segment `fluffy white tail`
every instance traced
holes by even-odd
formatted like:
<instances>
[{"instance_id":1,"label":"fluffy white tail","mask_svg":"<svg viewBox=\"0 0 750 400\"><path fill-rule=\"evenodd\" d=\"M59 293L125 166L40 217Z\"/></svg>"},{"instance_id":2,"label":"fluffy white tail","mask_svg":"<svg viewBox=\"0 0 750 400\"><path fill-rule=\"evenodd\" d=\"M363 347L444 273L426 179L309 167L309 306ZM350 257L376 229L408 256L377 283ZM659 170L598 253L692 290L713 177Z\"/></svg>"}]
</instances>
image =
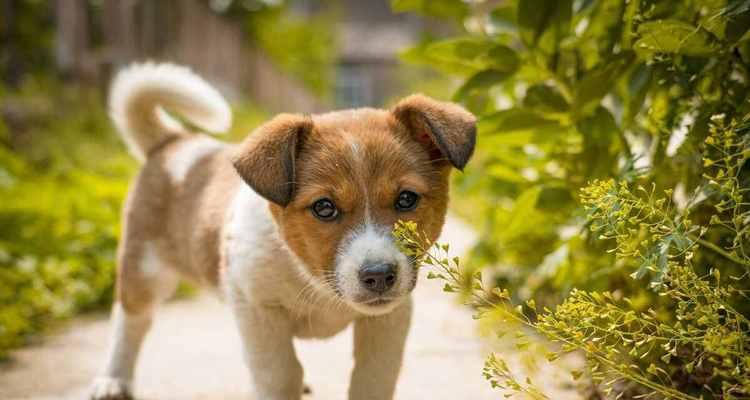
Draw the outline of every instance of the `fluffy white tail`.
<instances>
[{"instance_id":1,"label":"fluffy white tail","mask_svg":"<svg viewBox=\"0 0 750 400\"><path fill-rule=\"evenodd\" d=\"M116 127L132 154L141 161L145 160L148 153L168 136L182 134L187 132L180 123L166 113L165 109L183 118L200 128L213 133L223 132L229 129L231 124L231 109L219 92L200 77L185 67L169 64L144 63L131 65L119 72L112 83L109 99L109 111Z\"/></svg>"}]
</instances>

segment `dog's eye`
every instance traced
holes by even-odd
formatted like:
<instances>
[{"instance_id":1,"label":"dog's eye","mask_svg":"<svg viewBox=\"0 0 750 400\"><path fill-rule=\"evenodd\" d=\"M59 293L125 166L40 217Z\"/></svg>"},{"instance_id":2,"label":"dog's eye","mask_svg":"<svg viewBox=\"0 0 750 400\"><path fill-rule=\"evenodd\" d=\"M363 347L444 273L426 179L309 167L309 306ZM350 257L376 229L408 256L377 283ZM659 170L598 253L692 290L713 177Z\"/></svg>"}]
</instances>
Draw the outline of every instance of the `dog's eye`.
<instances>
[{"instance_id":1,"label":"dog's eye","mask_svg":"<svg viewBox=\"0 0 750 400\"><path fill-rule=\"evenodd\" d=\"M400 192L395 202L395 207L397 211L411 211L415 209L418 203L419 199L419 195L411 191L406 190L401 192Z\"/></svg>"},{"instance_id":2,"label":"dog's eye","mask_svg":"<svg viewBox=\"0 0 750 400\"><path fill-rule=\"evenodd\" d=\"M311 210L314 216L321 220L326 221L330 221L336 218L338 214L338 210L333 202L330 199L325 198L317 200L312 206Z\"/></svg>"}]
</instances>

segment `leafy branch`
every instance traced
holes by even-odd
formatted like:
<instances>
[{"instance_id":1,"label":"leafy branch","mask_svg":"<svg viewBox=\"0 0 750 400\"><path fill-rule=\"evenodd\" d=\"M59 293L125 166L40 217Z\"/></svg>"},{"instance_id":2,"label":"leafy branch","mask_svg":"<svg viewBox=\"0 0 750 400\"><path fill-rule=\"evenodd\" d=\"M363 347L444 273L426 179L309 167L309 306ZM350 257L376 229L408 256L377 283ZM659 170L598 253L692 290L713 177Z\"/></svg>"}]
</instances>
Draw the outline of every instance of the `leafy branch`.
<instances>
[{"instance_id":1,"label":"leafy branch","mask_svg":"<svg viewBox=\"0 0 750 400\"><path fill-rule=\"evenodd\" d=\"M553 310L545 309L537 315L534 302L530 301L525 304L537 318L535 322L524 310L524 306L512 304L508 289L488 288L483 284L480 272L471 272L460 267L460 258L449 256L449 244L437 244L430 248L424 245L428 242L424 234L419 233L415 223L399 221L394 230L394 236L404 252L430 268L427 279L440 279L445 282L443 290L447 292L460 293L465 303L475 309L477 319L490 315L500 315L504 318L495 328L499 330L509 322L527 327L550 340L561 345L561 351L547 355L549 359L555 359L565 353L578 350L585 353L593 379L610 387L620 379L628 379L669 398L692 400L699 398L681 392L660 381L667 378L667 372L653 364L645 371L635 364L625 361L634 354L643 357L658 348L668 348L671 352L675 346L659 346L660 342L671 342L670 331L659 330L660 325L653 314L638 314L616 306L611 293L590 293L574 290L564 302ZM512 377L504 362L500 362L497 353L488 358L485 368L485 375L495 387L519 393L541 395L541 391L532 384L530 380L522 384ZM633 349L630 356L621 352L617 347L631 343ZM686 341L691 338L686 335L678 339ZM521 335L516 335L523 342L527 340Z\"/></svg>"}]
</instances>

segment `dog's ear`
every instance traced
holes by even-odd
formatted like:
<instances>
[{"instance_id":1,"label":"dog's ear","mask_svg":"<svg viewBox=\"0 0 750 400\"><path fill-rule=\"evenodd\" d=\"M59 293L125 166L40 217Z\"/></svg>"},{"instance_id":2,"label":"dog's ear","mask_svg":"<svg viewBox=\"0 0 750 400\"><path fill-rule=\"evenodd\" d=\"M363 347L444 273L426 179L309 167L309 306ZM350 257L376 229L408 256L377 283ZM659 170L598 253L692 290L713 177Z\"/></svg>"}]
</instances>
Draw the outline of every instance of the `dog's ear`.
<instances>
[{"instance_id":1,"label":"dog's ear","mask_svg":"<svg viewBox=\"0 0 750 400\"><path fill-rule=\"evenodd\" d=\"M283 207L287 206L294 195L295 167L295 162L299 148L304 138L313 128L313 120L308 116L289 114L281 114L258 128L239 146L232 160L234 167L245 182L260 195L266 199Z\"/></svg>"},{"instance_id":2,"label":"dog's ear","mask_svg":"<svg viewBox=\"0 0 750 400\"><path fill-rule=\"evenodd\" d=\"M398 121L404 124L416 140L424 145L431 155L446 158L456 169L463 170L473 153L476 140L476 117L457 104L438 101L420 94L416 94L405 98L398 102L391 111Z\"/></svg>"}]
</instances>

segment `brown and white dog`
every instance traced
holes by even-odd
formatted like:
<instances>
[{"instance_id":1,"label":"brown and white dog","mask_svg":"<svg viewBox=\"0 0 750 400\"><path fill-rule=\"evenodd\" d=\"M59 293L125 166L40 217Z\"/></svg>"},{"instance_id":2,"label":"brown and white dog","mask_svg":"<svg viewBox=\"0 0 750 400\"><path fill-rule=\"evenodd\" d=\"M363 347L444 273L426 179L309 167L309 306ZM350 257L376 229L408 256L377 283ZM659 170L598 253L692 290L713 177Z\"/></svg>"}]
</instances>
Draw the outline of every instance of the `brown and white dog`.
<instances>
[{"instance_id":1,"label":"brown and white dog","mask_svg":"<svg viewBox=\"0 0 750 400\"><path fill-rule=\"evenodd\" d=\"M292 338L330 337L354 322L354 366L349 391L350 400L393 398L411 315L410 293L416 284L417 272L412 260L400 252L390 236L396 220L413 220L434 241L441 231L447 207L451 167L462 169L472 155L475 141L475 118L461 107L419 95L408 96L389 110L363 108L310 116L284 113L263 124L240 145L229 145L188 130L165 110L207 131L216 133L230 128L231 110L218 92L187 69L169 64L138 64L121 71L113 82L109 103L111 116L132 153L144 163L129 193L124 212L124 230L118 254L119 267L111 347L105 369L93 384L91 399L128 399L139 346L151 323L155 306L172 294L180 278L219 289L234 313L244 345L245 357L257 400L299 399L303 391L303 370L296 356Z\"/></svg>"}]
</instances>

